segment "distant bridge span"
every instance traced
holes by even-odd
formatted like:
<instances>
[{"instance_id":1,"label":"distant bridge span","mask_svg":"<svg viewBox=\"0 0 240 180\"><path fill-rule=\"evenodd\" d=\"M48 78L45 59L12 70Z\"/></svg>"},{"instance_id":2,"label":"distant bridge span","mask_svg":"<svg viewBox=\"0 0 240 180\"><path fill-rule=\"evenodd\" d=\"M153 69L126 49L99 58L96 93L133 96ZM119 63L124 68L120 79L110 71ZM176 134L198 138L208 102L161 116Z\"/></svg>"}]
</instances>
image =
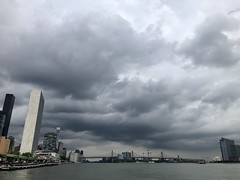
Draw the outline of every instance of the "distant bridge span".
<instances>
[{"instance_id":1,"label":"distant bridge span","mask_svg":"<svg viewBox=\"0 0 240 180\"><path fill-rule=\"evenodd\" d=\"M154 155L150 153L146 154L140 155L136 153L135 154L132 150L131 155L132 153L132 158L142 158L157 159L175 159L180 157L173 157L166 154L162 152L158 155ZM112 151L111 152L106 154L100 155L84 156L86 159L97 158L114 158L118 157L119 153L116 153Z\"/></svg>"}]
</instances>

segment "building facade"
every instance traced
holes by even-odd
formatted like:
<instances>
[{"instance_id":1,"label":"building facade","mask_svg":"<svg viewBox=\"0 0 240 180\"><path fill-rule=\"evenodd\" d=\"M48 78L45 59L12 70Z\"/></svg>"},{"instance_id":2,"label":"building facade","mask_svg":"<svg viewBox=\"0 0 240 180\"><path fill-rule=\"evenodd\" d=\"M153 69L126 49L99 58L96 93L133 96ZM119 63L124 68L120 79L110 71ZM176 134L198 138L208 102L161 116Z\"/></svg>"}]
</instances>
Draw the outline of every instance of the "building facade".
<instances>
[{"instance_id":1,"label":"building facade","mask_svg":"<svg viewBox=\"0 0 240 180\"><path fill-rule=\"evenodd\" d=\"M132 158L132 153L130 152L122 152L123 158L123 159L127 160L131 160Z\"/></svg>"},{"instance_id":2,"label":"building facade","mask_svg":"<svg viewBox=\"0 0 240 180\"><path fill-rule=\"evenodd\" d=\"M11 118L12 114L13 106L14 106L15 96L12 94L6 94L4 104L3 106L3 110L2 111L5 116L5 119L3 128L2 133L1 135L7 137L10 123Z\"/></svg>"},{"instance_id":3,"label":"building facade","mask_svg":"<svg viewBox=\"0 0 240 180\"><path fill-rule=\"evenodd\" d=\"M220 147L222 156L222 160L225 161L236 161L238 160L237 151L234 141L235 140L230 140L225 138L221 138L220 141Z\"/></svg>"},{"instance_id":4,"label":"building facade","mask_svg":"<svg viewBox=\"0 0 240 180\"><path fill-rule=\"evenodd\" d=\"M10 142L9 147L9 151L14 151L15 142L15 138L13 136L9 136L8 138Z\"/></svg>"},{"instance_id":5,"label":"building facade","mask_svg":"<svg viewBox=\"0 0 240 180\"><path fill-rule=\"evenodd\" d=\"M86 161L85 157L83 155L83 151L75 150L76 151L71 151L69 155L69 158L70 162L77 163L83 162Z\"/></svg>"},{"instance_id":6,"label":"building facade","mask_svg":"<svg viewBox=\"0 0 240 180\"><path fill-rule=\"evenodd\" d=\"M58 144L59 140L59 137L61 128L59 127L56 128L57 139L56 143Z\"/></svg>"},{"instance_id":7,"label":"building facade","mask_svg":"<svg viewBox=\"0 0 240 180\"><path fill-rule=\"evenodd\" d=\"M5 136L0 136L0 153L3 154L7 154L9 150L10 140L5 138Z\"/></svg>"},{"instance_id":8,"label":"building facade","mask_svg":"<svg viewBox=\"0 0 240 180\"><path fill-rule=\"evenodd\" d=\"M63 147L63 142L58 142L58 153L62 159L66 159L66 148Z\"/></svg>"},{"instance_id":9,"label":"building facade","mask_svg":"<svg viewBox=\"0 0 240 180\"><path fill-rule=\"evenodd\" d=\"M4 115L3 111L0 111L0 135L2 135L4 124L6 116Z\"/></svg>"},{"instance_id":10,"label":"building facade","mask_svg":"<svg viewBox=\"0 0 240 180\"><path fill-rule=\"evenodd\" d=\"M42 160L50 162L59 162L60 160L60 158L58 154L54 152L41 150L38 150L34 152L33 156L38 160Z\"/></svg>"},{"instance_id":11,"label":"building facade","mask_svg":"<svg viewBox=\"0 0 240 180\"><path fill-rule=\"evenodd\" d=\"M30 96L29 104L26 118L23 133L22 140L21 144L20 153L24 153L28 152L32 153L37 150L38 143L40 130L42 118L42 115L44 107L44 99L41 91L37 90L32 90Z\"/></svg>"},{"instance_id":12,"label":"building facade","mask_svg":"<svg viewBox=\"0 0 240 180\"><path fill-rule=\"evenodd\" d=\"M43 150L48 150L53 152L57 152L57 133L51 132L47 132L49 133L44 134L43 145Z\"/></svg>"}]
</instances>

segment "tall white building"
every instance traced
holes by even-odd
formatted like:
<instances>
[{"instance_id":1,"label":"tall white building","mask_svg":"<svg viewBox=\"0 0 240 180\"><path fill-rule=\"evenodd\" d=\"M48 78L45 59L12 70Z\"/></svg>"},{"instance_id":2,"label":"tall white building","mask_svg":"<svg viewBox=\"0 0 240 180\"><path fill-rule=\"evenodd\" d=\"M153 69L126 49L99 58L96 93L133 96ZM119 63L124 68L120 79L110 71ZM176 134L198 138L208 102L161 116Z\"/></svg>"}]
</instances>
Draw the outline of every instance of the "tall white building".
<instances>
[{"instance_id":1,"label":"tall white building","mask_svg":"<svg viewBox=\"0 0 240 180\"><path fill-rule=\"evenodd\" d=\"M32 90L30 96L29 104L26 118L24 127L21 145L20 152L23 153L28 152L32 153L37 150L38 143L40 130L42 118L42 115L44 107L44 99L41 91L37 90Z\"/></svg>"}]
</instances>

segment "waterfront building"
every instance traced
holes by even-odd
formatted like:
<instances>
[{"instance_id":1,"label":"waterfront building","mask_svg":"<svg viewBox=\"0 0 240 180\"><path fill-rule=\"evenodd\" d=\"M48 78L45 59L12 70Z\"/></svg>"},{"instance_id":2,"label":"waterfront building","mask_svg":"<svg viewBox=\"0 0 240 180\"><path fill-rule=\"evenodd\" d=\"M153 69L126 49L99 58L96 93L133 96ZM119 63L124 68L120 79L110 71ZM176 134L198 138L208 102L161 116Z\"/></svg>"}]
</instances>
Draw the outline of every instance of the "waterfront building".
<instances>
[{"instance_id":1,"label":"waterfront building","mask_svg":"<svg viewBox=\"0 0 240 180\"><path fill-rule=\"evenodd\" d=\"M4 115L3 111L0 111L0 135L2 135L4 124L6 116Z\"/></svg>"},{"instance_id":2,"label":"waterfront building","mask_svg":"<svg viewBox=\"0 0 240 180\"><path fill-rule=\"evenodd\" d=\"M10 140L5 138L5 136L0 136L0 154L7 154L9 150Z\"/></svg>"},{"instance_id":3,"label":"waterfront building","mask_svg":"<svg viewBox=\"0 0 240 180\"><path fill-rule=\"evenodd\" d=\"M215 156L212 158L212 162L217 162L221 161L221 158L219 156Z\"/></svg>"},{"instance_id":4,"label":"waterfront building","mask_svg":"<svg viewBox=\"0 0 240 180\"><path fill-rule=\"evenodd\" d=\"M125 160L132 160L132 153L130 152L122 152L123 158Z\"/></svg>"},{"instance_id":5,"label":"waterfront building","mask_svg":"<svg viewBox=\"0 0 240 180\"><path fill-rule=\"evenodd\" d=\"M60 127L57 127L56 130L57 137L56 144L58 145L60 133Z\"/></svg>"},{"instance_id":6,"label":"waterfront building","mask_svg":"<svg viewBox=\"0 0 240 180\"><path fill-rule=\"evenodd\" d=\"M237 158L238 156L238 161L240 157L240 145L235 145L236 153Z\"/></svg>"},{"instance_id":7,"label":"waterfront building","mask_svg":"<svg viewBox=\"0 0 240 180\"><path fill-rule=\"evenodd\" d=\"M58 154L59 154L61 158L66 159L66 148L63 147L63 142L58 142Z\"/></svg>"},{"instance_id":8,"label":"waterfront building","mask_svg":"<svg viewBox=\"0 0 240 180\"><path fill-rule=\"evenodd\" d=\"M63 148L63 150L62 154L59 154L63 156L61 157L65 159L67 158L67 149L65 148Z\"/></svg>"},{"instance_id":9,"label":"waterfront building","mask_svg":"<svg viewBox=\"0 0 240 180\"><path fill-rule=\"evenodd\" d=\"M2 131L2 134L1 135L6 137L8 136L8 132L11 118L12 114L13 107L15 99L15 96L12 94L6 94L4 103L2 113L3 114L5 115L5 119Z\"/></svg>"},{"instance_id":10,"label":"waterfront building","mask_svg":"<svg viewBox=\"0 0 240 180\"><path fill-rule=\"evenodd\" d=\"M222 156L222 160L225 161L237 161L238 159L237 155L236 148L234 141L235 140L230 140L225 138L221 138L220 141L220 147Z\"/></svg>"},{"instance_id":11,"label":"waterfront building","mask_svg":"<svg viewBox=\"0 0 240 180\"><path fill-rule=\"evenodd\" d=\"M124 158L123 159L123 154L118 154L118 160L123 160Z\"/></svg>"},{"instance_id":12,"label":"waterfront building","mask_svg":"<svg viewBox=\"0 0 240 180\"><path fill-rule=\"evenodd\" d=\"M21 144L19 144L14 147L14 151L19 152L20 150Z\"/></svg>"},{"instance_id":13,"label":"waterfront building","mask_svg":"<svg viewBox=\"0 0 240 180\"><path fill-rule=\"evenodd\" d=\"M83 155L83 151L75 150L76 151L71 151L69 155L70 162L76 163L83 162L86 160L84 156Z\"/></svg>"},{"instance_id":14,"label":"waterfront building","mask_svg":"<svg viewBox=\"0 0 240 180\"><path fill-rule=\"evenodd\" d=\"M84 158L84 153L82 149L80 152L80 156L79 161L81 162L85 162L86 160L85 156Z\"/></svg>"},{"instance_id":15,"label":"waterfront building","mask_svg":"<svg viewBox=\"0 0 240 180\"><path fill-rule=\"evenodd\" d=\"M44 134L43 145L43 150L49 150L53 152L57 152L57 133L51 132L46 133Z\"/></svg>"},{"instance_id":16,"label":"waterfront building","mask_svg":"<svg viewBox=\"0 0 240 180\"><path fill-rule=\"evenodd\" d=\"M81 161L79 161L80 159L80 151L79 150L75 150L75 151L70 153L70 162L77 163Z\"/></svg>"},{"instance_id":17,"label":"waterfront building","mask_svg":"<svg viewBox=\"0 0 240 180\"><path fill-rule=\"evenodd\" d=\"M56 153L51 151L43 150L38 150L34 152L33 156L38 160L44 160L48 161L55 162L60 160L60 156Z\"/></svg>"},{"instance_id":18,"label":"waterfront building","mask_svg":"<svg viewBox=\"0 0 240 180\"><path fill-rule=\"evenodd\" d=\"M14 151L15 139L13 136L9 136L8 138L10 142L9 147L9 151Z\"/></svg>"},{"instance_id":19,"label":"waterfront building","mask_svg":"<svg viewBox=\"0 0 240 180\"><path fill-rule=\"evenodd\" d=\"M58 142L57 148L58 147L57 149L58 153L63 150L63 142Z\"/></svg>"},{"instance_id":20,"label":"waterfront building","mask_svg":"<svg viewBox=\"0 0 240 180\"><path fill-rule=\"evenodd\" d=\"M37 150L43 150L43 144L39 144L37 148Z\"/></svg>"},{"instance_id":21,"label":"waterfront building","mask_svg":"<svg viewBox=\"0 0 240 180\"><path fill-rule=\"evenodd\" d=\"M41 91L37 90L32 90L30 96L27 114L24 127L23 134L20 151L22 153L28 152L32 153L37 150L38 143L40 130L41 123L42 119L42 115L44 107L44 99Z\"/></svg>"}]
</instances>

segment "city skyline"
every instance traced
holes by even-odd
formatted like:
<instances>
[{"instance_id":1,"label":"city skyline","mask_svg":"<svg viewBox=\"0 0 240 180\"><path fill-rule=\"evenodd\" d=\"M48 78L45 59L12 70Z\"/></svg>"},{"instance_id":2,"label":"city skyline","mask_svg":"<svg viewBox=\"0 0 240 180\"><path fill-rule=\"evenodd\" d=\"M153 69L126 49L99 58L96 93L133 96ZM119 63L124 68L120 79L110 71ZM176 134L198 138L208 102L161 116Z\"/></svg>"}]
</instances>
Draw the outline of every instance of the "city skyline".
<instances>
[{"instance_id":1,"label":"city skyline","mask_svg":"<svg viewBox=\"0 0 240 180\"><path fill-rule=\"evenodd\" d=\"M57 127L61 127L61 135L60 140L67 149L82 149L87 153L102 152L113 150L121 152L126 151L145 152L147 148L157 152L163 151L173 155L200 157L204 155L209 156L221 155L218 138L223 137L240 141L239 125L240 108L240 73L239 31L240 25L240 2L236 0L230 1L204 0L200 2L169 0L140 0L120 1L116 0L90 1L73 0L69 2L54 0L50 2L45 0L25 3L17 0L10 1L4 0L0 2L0 94L0 102L4 102L4 95L10 93L16 96L15 102L8 134L14 136L17 143L21 142L23 127L27 112L28 100L31 89L41 89L44 93L45 103L40 134L40 143L43 139L44 133L51 132Z\"/></svg>"}]
</instances>

